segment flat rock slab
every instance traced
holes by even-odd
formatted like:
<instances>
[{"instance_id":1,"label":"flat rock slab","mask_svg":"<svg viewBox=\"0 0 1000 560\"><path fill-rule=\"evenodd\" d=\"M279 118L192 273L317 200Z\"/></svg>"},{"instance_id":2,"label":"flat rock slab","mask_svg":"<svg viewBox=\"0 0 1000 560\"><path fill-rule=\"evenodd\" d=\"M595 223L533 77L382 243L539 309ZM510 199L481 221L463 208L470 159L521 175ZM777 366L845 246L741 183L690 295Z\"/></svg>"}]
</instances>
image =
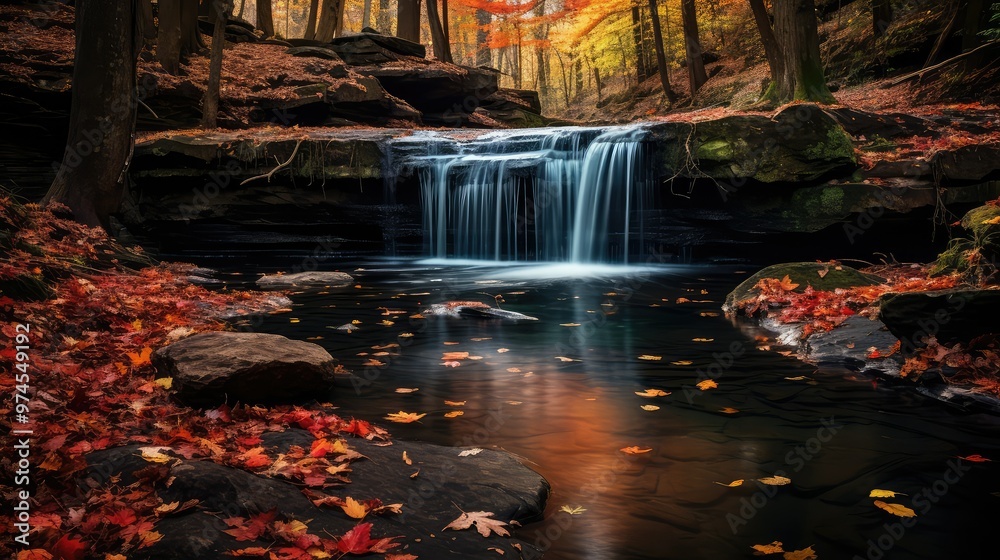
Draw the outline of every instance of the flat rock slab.
<instances>
[{"instance_id":1,"label":"flat rock slab","mask_svg":"<svg viewBox=\"0 0 1000 560\"><path fill-rule=\"evenodd\" d=\"M755 288L761 280L766 278L782 280L787 275L793 284L798 284L794 291L802 292L809 286L816 290L830 291L840 288L874 285L884 281L881 278L861 272L848 266L810 262L785 263L768 266L748 278L728 294L723 309L728 313L736 312L740 303L756 297L760 292Z\"/></svg>"},{"instance_id":2,"label":"flat rock slab","mask_svg":"<svg viewBox=\"0 0 1000 560\"><path fill-rule=\"evenodd\" d=\"M364 521L373 523L372 538L401 536L402 546L390 552L428 558L497 558L496 547L506 552L508 557L519 558L515 543L526 553L536 553L528 543L505 537L481 537L475 530L441 531L464 511L491 511L497 520L527 522L540 519L550 487L542 477L505 453L487 450L461 458L462 449L421 443L396 441L387 446L358 438L348 440L348 444L368 458L351 462L350 484L324 490L324 494L359 499L377 498L386 503L403 503L401 515L368 516ZM340 536L358 524L337 508L315 507L294 484L206 461L179 459L170 465L171 485L157 492L166 503L199 499L197 508L160 520L154 528L165 536L151 547L129 554L135 560L202 559L223 558L226 551L258 546L266 548L273 543L261 541L239 542L222 531L228 528L220 519L236 516L245 517L277 508L277 519L306 521L312 534ZM91 453L87 457L89 468L80 486L84 488L102 487L120 475L120 485L132 484L136 479L133 473L150 465L141 458L139 446L128 446ZM263 434L263 445L273 457L294 445L310 448L314 437L303 430ZM401 458L404 450L414 463L407 466ZM420 475L410 478L419 469Z\"/></svg>"},{"instance_id":3,"label":"flat rock slab","mask_svg":"<svg viewBox=\"0 0 1000 560\"><path fill-rule=\"evenodd\" d=\"M307 272L288 274L265 275L256 282L258 286L264 288L287 288L313 286L330 287L342 287L350 285L355 281L351 275L341 272L316 272Z\"/></svg>"},{"instance_id":4,"label":"flat rock slab","mask_svg":"<svg viewBox=\"0 0 1000 560\"><path fill-rule=\"evenodd\" d=\"M224 403L271 403L296 401L325 395L332 389L337 361L324 349L316 344L293 340L277 335L258 333L215 332L198 334L157 350L151 358L160 375L172 377L178 399L187 404L198 406L212 406Z\"/></svg>"}]
</instances>

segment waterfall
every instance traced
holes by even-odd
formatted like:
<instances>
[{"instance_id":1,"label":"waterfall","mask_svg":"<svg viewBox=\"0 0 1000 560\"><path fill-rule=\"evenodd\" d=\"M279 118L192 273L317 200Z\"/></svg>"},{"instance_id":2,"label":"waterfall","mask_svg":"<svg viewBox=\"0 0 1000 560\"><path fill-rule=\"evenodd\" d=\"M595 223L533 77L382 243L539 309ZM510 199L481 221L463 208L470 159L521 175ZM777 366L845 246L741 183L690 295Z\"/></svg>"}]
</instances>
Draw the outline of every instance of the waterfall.
<instances>
[{"instance_id":1,"label":"waterfall","mask_svg":"<svg viewBox=\"0 0 1000 560\"><path fill-rule=\"evenodd\" d=\"M618 127L609 129L577 128L491 132L470 138L451 137L438 133L419 133L399 141L395 147L405 155L399 159L419 177L425 244L430 257L496 261L595 262L627 264L630 258L644 253L644 215L652 206L653 186L645 155L645 130L640 127Z\"/></svg>"}]
</instances>

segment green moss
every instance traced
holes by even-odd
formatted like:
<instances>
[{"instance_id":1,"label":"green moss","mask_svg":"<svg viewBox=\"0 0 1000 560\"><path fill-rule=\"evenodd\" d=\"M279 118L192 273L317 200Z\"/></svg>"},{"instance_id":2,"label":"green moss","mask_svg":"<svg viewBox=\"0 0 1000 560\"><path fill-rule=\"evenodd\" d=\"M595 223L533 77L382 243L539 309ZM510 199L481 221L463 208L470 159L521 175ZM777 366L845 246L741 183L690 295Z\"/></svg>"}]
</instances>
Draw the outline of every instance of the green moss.
<instances>
[{"instance_id":1,"label":"green moss","mask_svg":"<svg viewBox=\"0 0 1000 560\"><path fill-rule=\"evenodd\" d=\"M729 141L724 139L717 139L699 144L697 151L697 156L699 160L704 159L714 161L724 161L733 158L735 151Z\"/></svg>"},{"instance_id":2,"label":"green moss","mask_svg":"<svg viewBox=\"0 0 1000 560\"><path fill-rule=\"evenodd\" d=\"M1000 258L1000 207L990 206L982 206L969 211L961 221L962 227L969 232L970 237L952 239L946 250L938 256L930 271L934 275L957 272L967 276L971 280L978 283L988 280L997 270L997 262Z\"/></svg>"},{"instance_id":3,"label":"green moss","mask_svg":"<svg viewBox=\"0 0 1000 560\"><path fill-rule=\"evenodd\" d=\"M830 126L827 130L825 138L819 142L803 150L803 154L810 160L833 160L847 158L856 162L853 144L850 137L842 127L838 126Z\"/></svg>"}]
</instances>

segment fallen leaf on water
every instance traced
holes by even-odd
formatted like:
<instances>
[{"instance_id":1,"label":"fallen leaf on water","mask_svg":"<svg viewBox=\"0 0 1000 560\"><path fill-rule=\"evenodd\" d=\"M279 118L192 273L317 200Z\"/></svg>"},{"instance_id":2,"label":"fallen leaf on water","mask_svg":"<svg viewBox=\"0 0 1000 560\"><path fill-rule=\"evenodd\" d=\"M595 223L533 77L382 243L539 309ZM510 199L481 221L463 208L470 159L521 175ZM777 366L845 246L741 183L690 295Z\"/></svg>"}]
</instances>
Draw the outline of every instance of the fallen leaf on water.
<instances>
[{"instance_id":1,"label":"fallen leaf on water","mask_svg":"<svg viewBox=\"0 0 1000 560\"><path fill-rule=\"evenodd\" d=\"M403 394L407 394L419 391L419 388L397 388L395 392L398 393Z\"/></svg>"},{"instance_id":2,"label":"fallen leaf on water","mask_svg":"<svg viewBox=\"0 0 1000 560\"><path fill-rule=\"evenodd\" d=\"M911 509L900 504L889 503L879 500L875 500L874 505L879 508L890 513L891 514L900 517L915 517L916 513Z\"/></svg>"},{"instance_id":3,"label":"fallen leaf on water","mask_svg":"<svg viewBox=\"0 0 1000 560\"><path fill-rule=\"evenodd\" d=\"M677 360L679 361L675 361L671 362L672 365L681 366L685 366L692 365L694 361L686 360Z\"/></svg>"},{"instance_id":4,"label":"fallen leaf on water","mask_svg":"<svg viewBox=\"0 0 1000 560\"><path fill-rule=\"evenodd\" d=\"M444 403L445 405L450 406L460 407L465 405L467 401L451 401L445 400Z\"/></svg>"},{"instance_id":5,"label":"fallen leaf on water","mask_svg":"<svg viewBox=\"0 0 1000 560\"><path fill-rule=\"evenodd\" d=\"M718 411L727 414L734 414L739 412L739 410L731 407L725 407L721 409Z\"/></svg>"},{"instance_id":6,"label":"fallen leaf on water","mask_svg":"<svg viewBox=\"0 0 1000 560\"><path fill-rule=\"evenodd\" d=\"M660 409L660 407L659 406L651 405L643 405L639 408L641 408L646 411L655 411Z\"/></svg>"},{"instance_id":7,"label":"fallen leaf on water","mask_svg":"<svg viewBox=\"0 0 1000 560\"><path fill-rule=\"evenodd\" d=\"M580 361L582 360L574 359L562 356L557 356L554 358L563 362L573 362Z\"/></svg>"},{"instance_id":8,"label":"fallen leaf on water","mask_svg":"<svg viewBox=\"0 0 1000 560\"><path fill-rule=\"evenodd\" d=\"M698 337L697 338L693 338L692 341L697 342L712 342L716 339L712 338L708 338Z\"/></svg>"},{"instance_id":9,"label":"fallen leaf on water","mask_svg":"<svg viewBox=\"0 0 1000 560\"><path fill-rule=\"evenodd\" d=\"M506 371L510 373L520 373L522 372L520 368L515 367L511 367L506 369Z\"/></svg>"},{"instance_id":10,"label":"fallen leaf on water","mask_svg":"<svg viewBox=\"0 0 1000 560\"><path fill-rule=\"evenodd\" d=\"M459 410L457 411L452 411L444 414L445 419L446 418L452 418L460 416L464 414L464 411Z\"/></svg>"},{"instance_id":11,"label":"fallen leaf on water","mask_svg":"<svg viewBox=\"0 0 1000 560\"><path fill-rule=\"evenodd\" d=\"M507 348L498 348L497 351L497 353L504 353L509 352L509 349Z\"/></svg>"},{"instance_id":12,"label":"fallen leaf on water","mask_svg":"<svg viewBox=\"0 0 1000 560\"><path fill-rule=\"evenodd\" d=\"M813 560L817 558L815 551L814 551L811 546L801 550L785 552L783 556L784 560Z\"/></svg>"},{"instance_id":13,"label":"fallen leaf on water","mask_svg":"<svg viewBox=\"0 0 1000 560\"><path fill-rule=\"evenodd\" d=\"M340 506L344 512L350 517L357 519L362 519L367 515L368 510L364 504L348 496L344 501L344 504Z\"/></svg>"},{"instance_id":14,"label":"fallen leaf on water","mask_svg":"<svg viewBox=\"0 0 1000 560\"><path fill-rule=\"evenodd\" d=\"M571 515L577 515L581 514L587 510L580 506L575 506L563 505L559 511L567 513Z\"/></svg>"},{"instance_id":15,"label":"fallen leaf on water","mask_svg":"<svg viewBox=\"0 0 1000 560\"><path fill-rule=\"evenodd\" d=\"M650 361L660 361L662 358L662 356L652 355L642 355L638 357L639 360Z\"/></svg>"},{"instance_id":16,"label":"fallen leaf on water","mask_svg":"<svg viewBox=\"0 0 1000 560\"><path fill-rule=\"evenodd\" d=\"M807 377L803 376L799 376L791 377L787 377L783 378L786 380L793 381L802 381L807 379Z\"/></svg>"},{"instance_id":17,"label":"fallen leaf on water","mask_svg":"<svg viewBox=\"0 0 1000 560\"><path fill-rule=\"evenodd\" d=\"M510 400L505 402L507 404L515 406L523 404L522 401Z\"/></svg>"},{"instance_id":18,"label":"fallen leaf on water","mask_svg":"<svg viewBox=\"0 0 1000 560\"><path fill-rule=\"evenodd\" d=\"M787 291L792 291L800 285L792 282L789 275L785 275L781 281L779 285L782 290Z\"/></svg>"},{"instance_id":19,"label":"fallen leaf on water","mask_svg":"<svg viewBox=\"0 0 1000 560\"><path fill-rule=\"evenodd\" d=\"M412 333L409 332L405 332L398 335L401 338L410 338L416 336Z\"/></svg>"},{"instance_id":20,"label":"fallen leaf on water","mask_svg":"<svg viewBox=\"0 0 1000 560\"><path fill-rule=\"evenodd\" d=\"M411 423L417 421L426 416L427 413L421 414L399 411L400 412L388 414L385 418L387 420L399 423Z\"/></svg>"},{"instance_id":21,"label":"fallen leaf on water","mask_svg":"<svg viewBox=\"0 0 1000 560\"><path fill-rule=\"evenodd\" d=\"M492 337L478 337L474 338L469 339L474 342L479 342L483 341L492 340Z\"/></svg>"},{"instance_id":22,"label":"fallen leaf on water","mask_svg":"<svg viewBox=\"0 0 1000 560\"><path fill-rule=\"evenodd\" d=\"M370 358L365 362L362 365L366 367L380 367L386 365L385 363L374 358Z\"/></svg>"},{"instance_id":23,"label":"fallen leaf on water","mask_svg":"<svg viewBox=\"0 0 1000 560\"><path fill-rule=\"evenodd\" d=\"M387 320L383 320L379 322L380 325L387 326L393 326L395 323L393 321Z\"/></svg>"},{"instance_id":24,"label":"fallen leaf on water","mask_svg":"<svg viewBox=\"0 0 1000 560\"><path fill-rule=\"evenodd\" d=\"M690 303L691 301L690 299L681 297L682 298L677 298L675 302L677 304Z\"/></svg>"},{"instance_id":25,"label":"fallen leaf on water","mask_svg":"<svg viewBox=\"0 0 1000 560\"><path fill-rule=\"evenodd\" d=\"M787 485L791 483L791 479L789 478L778 475L773 476L761 478L757 480L765 485L776 486L780 486Z\"/></svg>"},{"instance_id":26,"label":"fallen leaf on water","mask_svg":"<svg viewBox=\"0 0 1000 560\"><path fill-rule=\"evenodd\" d=\"M717 388L718 384L714 380L708 379L700 382L695 385L704 392L710 389Z\"/></svg>"},{"instance_id":27,"label":"fallen leaf on water","mask_svg":"<svg viewBox=\"0 0 1000 560\"><path fill-rule=\"evenodd\" d=\"M892 498L898 495L907 495L889 490L878 489L874 489L870 491L869 497L874 498Z\"/></svg>"},{"instance_id":28,"label":"fallen leaf on water","mask_svg":"<svg viewBox=\"0 0 1000 560\"><path fill-rule=\"evenodd\" d=\"M442 361L452 361L465 359L469 357L469 352L445 352L442 356Z\"/></svg>"},{"instance_id":29,"label":"fallen leaf on water","mask_svg":"<svg viewBox=\"0 0 1000 560\"><path fill-rule=\"evenodd\" d=\"M471 448L473 449L468 449L461 452L459 454L460 457L473 456L477 455L485 450L481 448Z\"/></svg>"},{"instance_id":30,"label":"fallen leaf on water","mask_svg":"<svg viewBox=\"0 0 1000 560\"><path fill-rule=\"evenodd\" d=\"M784 553L783 544L779 541L775 541L771 543L766 545L753 545L751 548L760 554L769 554Z\"/></svg>"},{"instance_id":31,"label":"fallen leaf on water","mask_svg":"<svg viewBox=\"0 0 1000 560\"><path fill-rule=\"evenodd\" d=\"M506 554L506 551L498 547L490 547L486 549L489 551L495 552L501 556Z\"/></svg>"},{"instance_id":32,"label":"fallen leaf on water","mask_svg":"<svg viewBox=\"0 0 1000 560\"><path fill-rule=\"evenodd\" d=\"M560 326L565 327L578 327L582 325L578 323L563 323L565 324L560 324Z\"/></svg>"},{"instance_id":33,"label":"fallen leaf on water","mask_svg":"<svg viewBox=\"0 0 1000 560\"><path fill-rule=\"evenodd\" d=\"M447 361L440 364L446 367L451 367L453 368L458 367L462 364L461 363L457 361Z\"/></svg>"},{"instance_id":34,"label":"fallen leaf on water","mask_svg":"<svg viewBox=\"0 0 1000 560\"><path fill-rule=\"evenodd\" d=\"M702 317L718 317L720 313L714 312L701 312L699 315Z\"/></svg>"},{"instance_id":35,"label":"fallen leaf on water","mask_svg":"<svg viewBox=\"0 0 1000 560\"><path fill-rule=\"evenodd\" d=\"M637 446L631 446L620 449L620 451L627 454L634 455L642 454L651 452L653 448L641 448Z\"/></svg>"},{"instance_id":36,"label":"fallen leaf on water","mask_svg":"<svg viewBox=\"0 0 1000 560\"><path fill-rule=\"evenodd\" d=\"M966 461L980 463L987 462L991 462L992 460L984 457L979 454L974 454L963 457L959 456L958 458Z\"/></svg>"},{"instance_id":37,"label":"fallen leaf on water","mask_svg":"<svg viewBox=\"0 0 1000 560\"><path fill-rule=\"evenodd\" d=\"M635 394L639 396L649 398L669 396L672 393L657 389L647 389L643 391L636 391Z\"/></svg>"},{"instance_id":38,"label":"fallen leaf on water","mask_svg":"<svg viewBox=\"0 0 1000 560\"><path fill-rule=\"evenodd\" d=\"M290 318L289 321L289 323L293 324L300 323L300 319L298 318Z\"/></svg>"},{"instance_id":39,"label":"fallen leaf on water","mask_svg":"<svg viewBox=\"0 0 1000 560\"><path fill-rule=\"evenodd\" d=\"M403 450L402 459L406 465L412 465L412 461L405 450L404 452Z\"/></svg>"},{"instance_id":40,"label":"fallen leaf on water","mask_svg":"<svg viewBox=\"0 0 1000 560\"><path fill-rule=\"evenodd\" d=\"M469 529L474 525L479 533L484 537L489 537L491 533L495 533L500 536L509 536L509 532L504 528L508 523L499 520L493 519L494 512L477 511L479 512L463 512L461 516L450 523L444 529L460 530Z\"/></svg>"},{"instance_id":41,"label":"fallen leaf on water","mask_svg":"<svg viewBox=\"0 0 1000 560\"><path fill-rule=\"evenodd\" d=\"M744 480L742 479L738 479L726 484L727 483L715 482L713 483L715 484L727 487L737 487L741 486L744 482Z\"/></svg>"},{"instance_id":42,"label":"fallen leaf on water","mask_svg":"<svg viewBox=\"0 0 1000 560\"><path fill-rule=\"evenodd\" d=\"M442 343L445 345L450 346L455 345L459 345L460 343L461 342L447 341Z\"/></svg>"}]
</instances>

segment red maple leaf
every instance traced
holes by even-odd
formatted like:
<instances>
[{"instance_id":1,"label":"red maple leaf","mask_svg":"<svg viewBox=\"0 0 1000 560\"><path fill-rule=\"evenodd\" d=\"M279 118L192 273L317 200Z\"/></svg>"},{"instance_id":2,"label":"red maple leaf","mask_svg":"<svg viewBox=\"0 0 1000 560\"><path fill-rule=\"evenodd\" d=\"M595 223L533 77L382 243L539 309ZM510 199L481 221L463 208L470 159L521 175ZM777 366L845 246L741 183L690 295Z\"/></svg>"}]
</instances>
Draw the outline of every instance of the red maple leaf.
<instances>
[{"instance_id":1,"label":"red maple leaf","mask_svg":"<svg viewBox=\"0 0 1000 560\"><path fill-rule=\"evenodd\" d=\"M361 523L349 531L337 541L337 549L346 554L352 554L383 553L401 544L392 542L392 540L399 537L384 538L375 540L370 539L370 532L372 527L372 523Z\"/></svg>"},{"instance_id":2,"label":"red maple leaf","mask_svg":"<svg viewBox=\"0 0 1000 560\"><path fill-rule=\"evenodd\" d=\"M348 425L341 431L348 433L350 433L362 438L367 437L370 432L371 434L371 426L367 421L352 419Z\"/></svg>"},{"instance_id":3,"label":"red maple leaf","mask_svg":"<svg viewBox=\"0 0 1000 560\"><path fill-rule=\"evenodd\" d=\"M276 515L276 508L269 511L252 516L249 520L239 517L229 518L223 521L232 528L222 531L236 538L237 541L252 541L261 537L272 523Z\"/></svg>"},{"instance_id":4,"label":"red maple leaf","mask_svg":"<svg viewBox=\"0 0 1000 560\"><path fill-rule=\"evenodd\" d=\"M132 509L125 508L118 510L111 514L106 516L106 522L123 527L127 526L135 522L137 518L135 513Z\"/></svg>"},{"instance_id":5,"label":"red maple leaf","mask_svg":"<svg viewBox=\"0 0 1000 560\"><path fill-rule=\"evenodd\" d=\"M78 538L67 535L63 535L53 546L51 551L55 559L62 560L83 560L85 552L87 548L86 544Z\"/></svg>"}]
</instances>

